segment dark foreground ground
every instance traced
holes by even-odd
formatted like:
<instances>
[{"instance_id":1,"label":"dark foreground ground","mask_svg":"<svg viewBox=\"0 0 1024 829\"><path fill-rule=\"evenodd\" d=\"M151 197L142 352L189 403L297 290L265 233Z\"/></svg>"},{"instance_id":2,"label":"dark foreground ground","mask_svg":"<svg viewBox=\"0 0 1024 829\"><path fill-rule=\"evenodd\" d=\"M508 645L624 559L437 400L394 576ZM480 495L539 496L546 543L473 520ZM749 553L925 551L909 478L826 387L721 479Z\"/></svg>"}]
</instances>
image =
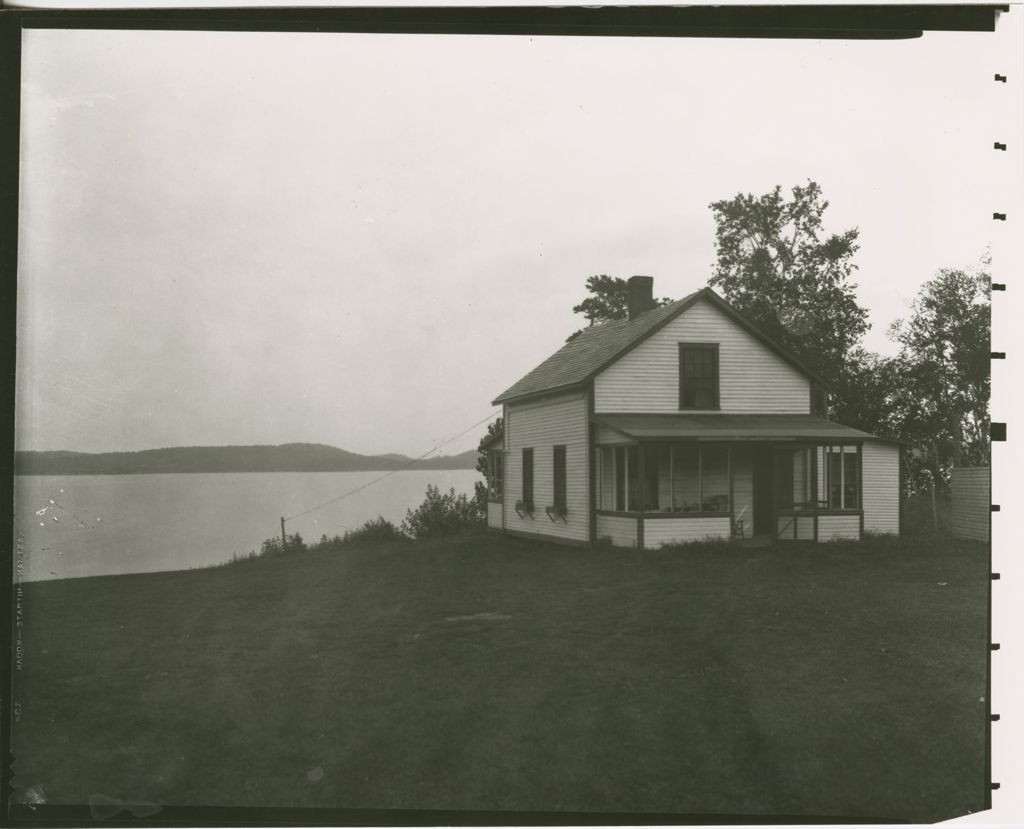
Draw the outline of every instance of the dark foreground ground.
<instances>
[{"instance_id":1,"label":"dark foreground ground","mask_svg":"<svg viewBox=\"0 0 1024 829\"><path fill-rule=\"evenodd\" d=\"M984 809L987 549L973 543L876 540L853 544L744 550L718 544L674 551L576 550L473 535L449 542L379 547L248 562L212 570L58 581L25 586L24 670L16 675L15 784L50 803L83 804L97 797L171 805L277 806L811 815L933 821Z\"/></svg>"}]
</instances>

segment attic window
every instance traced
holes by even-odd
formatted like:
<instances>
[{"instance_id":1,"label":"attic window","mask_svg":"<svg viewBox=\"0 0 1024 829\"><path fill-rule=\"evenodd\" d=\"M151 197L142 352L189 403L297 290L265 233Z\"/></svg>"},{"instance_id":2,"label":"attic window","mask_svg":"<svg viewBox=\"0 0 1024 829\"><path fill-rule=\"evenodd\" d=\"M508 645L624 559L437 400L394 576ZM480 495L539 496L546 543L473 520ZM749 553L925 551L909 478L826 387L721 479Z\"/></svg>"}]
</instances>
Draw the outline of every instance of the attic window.
<instances>
[{"instance_id":1,"label":"attic window","mask_svg":"<svg viewBox=\"0 0 1024 829\"><path fill-rule=\"evenodd\" d=\"M679 343L679 379L680 409L719 409L719 367L718 352L719 348L717 343Z\"/></svg>"}]
</instances>

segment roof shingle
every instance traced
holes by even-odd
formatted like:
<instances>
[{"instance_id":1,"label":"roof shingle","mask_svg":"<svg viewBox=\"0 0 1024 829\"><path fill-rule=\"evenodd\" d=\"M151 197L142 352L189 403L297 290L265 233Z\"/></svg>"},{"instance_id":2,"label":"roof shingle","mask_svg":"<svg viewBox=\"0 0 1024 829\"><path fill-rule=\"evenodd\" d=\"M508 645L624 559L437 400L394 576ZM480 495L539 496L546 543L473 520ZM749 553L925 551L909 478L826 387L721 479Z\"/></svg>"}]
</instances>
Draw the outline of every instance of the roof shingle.
<instances>
[{"instance_id":1,"label":"roof shingle","mask_svg":"<svg viewBox=\"0 0 1024 829\"><path fill-rule=\"evenodd\" d=\"M699 292L695 292L679 300L651 310L632 320L619 320L596 325L586 329L496 398L492 405L528 395L574 386L584 382L593 374L661 324L667 321Z\"/></svg>"}]
</instances>

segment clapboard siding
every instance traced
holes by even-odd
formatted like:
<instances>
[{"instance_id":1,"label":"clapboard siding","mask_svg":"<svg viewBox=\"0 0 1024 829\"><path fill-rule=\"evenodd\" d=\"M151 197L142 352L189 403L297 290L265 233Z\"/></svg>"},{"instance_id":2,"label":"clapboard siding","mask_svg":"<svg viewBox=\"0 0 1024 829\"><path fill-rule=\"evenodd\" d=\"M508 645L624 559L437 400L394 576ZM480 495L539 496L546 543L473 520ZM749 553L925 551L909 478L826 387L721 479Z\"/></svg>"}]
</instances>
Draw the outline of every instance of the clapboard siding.
<instances>
[{"instance_id":1,"label":"clapboard siding","mask_svg":"<svg viewBox=\"0 0 1024 829\"><path fill-rule=\"evenodd\" d=\"M899 446L873 441L865 441L862 448L863 496L864 532L899 534Z\"/></svg>"},{"instance_id":2,"label":"clapboard siding","mask_svg":"<svg viewBox=\"0 0 1024 829\"><path fill-rule=\"evenodd\" d=\"M637 519L628 517L599 515L596 518L596 531L598 540L608 539L616 546L635 547L637 542Z\"/></svg>"},{"instance_id":3,"label":"clapboard siding","mask_svg":"<svg viewBox=\"0 0 1024 829\"><path fill-rule=\"evenodd\" d=\"M503 508L502 503L488 502L487 507L487 526L494 529L502 529L502 520Z\"/></svg>"},{"instance_id":4,"label":"clapboard siding","mask_svg":"<svg viewBox=\"0 0 1024 829\"><path fill-rule=\"evenodd\" d=\"M808 413L810 409L810 380L706 301L699 301L595 377L595 412L679 412L679 342L719 343L720 411L724 413Z\"/></svg>"},{"instance_id":5,"label":"clapboard siding","mask_svg":"<svg viewBox=\"0 0 1024 829\"><path fill-rule=\"evenodd\" d=\"M507 455L505 460L504 511L505 529L581 541L589 541L589 510L587 435L587 406L585 393L575 393L533 402L507 405L505 425ZM544 509L554 503L553 457L555 445L566 445L566 520L550 520ZM533 448L534 515L521 518L514 509L516 502L522 499L522 452L524 448Z\"/></svg>"},{"instance_id":6,"label":"clapboard siding","mask_svg":"<svg viewBox=\"0 0 1024 829\"><path fill-rule=\"evenodd\" d=\"M860 539L860 515L818 515L818 541L827 541L843 539Z\"/></svg>"},{"instance_id":7,"label":"clapboard siding","mask_svg":"<svg viewBox=\"0 0 1024 829\"><path fill-rule=\"evenodd\" d=\"M665 544L684 543L703 541L710 539L730 539L730 518L707 517L705 518L661 518L644 520L644 548L656 549Z\"/></svg>"},{"instance_id":8,"label":"clapboard siding","mask_svg":"<svg viewBox=\"0 0 1024 829\"><path fill-rule=\"evenodd\" d=\"M956 468L952 470L951 486L952 508L951 521L953 537L988 542L991 512L990 471L988 467Z\"/></svg>"}]
</instances>

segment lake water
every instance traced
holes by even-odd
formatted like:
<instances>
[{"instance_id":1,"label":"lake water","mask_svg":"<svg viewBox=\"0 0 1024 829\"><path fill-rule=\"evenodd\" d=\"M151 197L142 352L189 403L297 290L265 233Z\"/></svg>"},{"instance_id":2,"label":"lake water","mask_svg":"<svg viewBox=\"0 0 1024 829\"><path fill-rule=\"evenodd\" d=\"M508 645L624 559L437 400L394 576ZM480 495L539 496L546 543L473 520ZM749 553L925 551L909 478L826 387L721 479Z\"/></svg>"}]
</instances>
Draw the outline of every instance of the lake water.
<instances>
[{"instance_id":1,"label":"lake water","mask_svg":"<svg viewBox=\"0 0 1024 829\"><path fill-rule=\"evenodd\" d=\"M24 581L195 568L218 563L259 548L265 538L280 535L280 518L297 514L379 479L385 472L305 472L67 476L19 476L15 478L15 527ZM412 470L397 472L337 502L287 523L287 534L300 533L307 542L345 533L380 515L397 524L423 500L428 483L471 495L480 474L474 470Z\"/></svg>"}]
</instances>

